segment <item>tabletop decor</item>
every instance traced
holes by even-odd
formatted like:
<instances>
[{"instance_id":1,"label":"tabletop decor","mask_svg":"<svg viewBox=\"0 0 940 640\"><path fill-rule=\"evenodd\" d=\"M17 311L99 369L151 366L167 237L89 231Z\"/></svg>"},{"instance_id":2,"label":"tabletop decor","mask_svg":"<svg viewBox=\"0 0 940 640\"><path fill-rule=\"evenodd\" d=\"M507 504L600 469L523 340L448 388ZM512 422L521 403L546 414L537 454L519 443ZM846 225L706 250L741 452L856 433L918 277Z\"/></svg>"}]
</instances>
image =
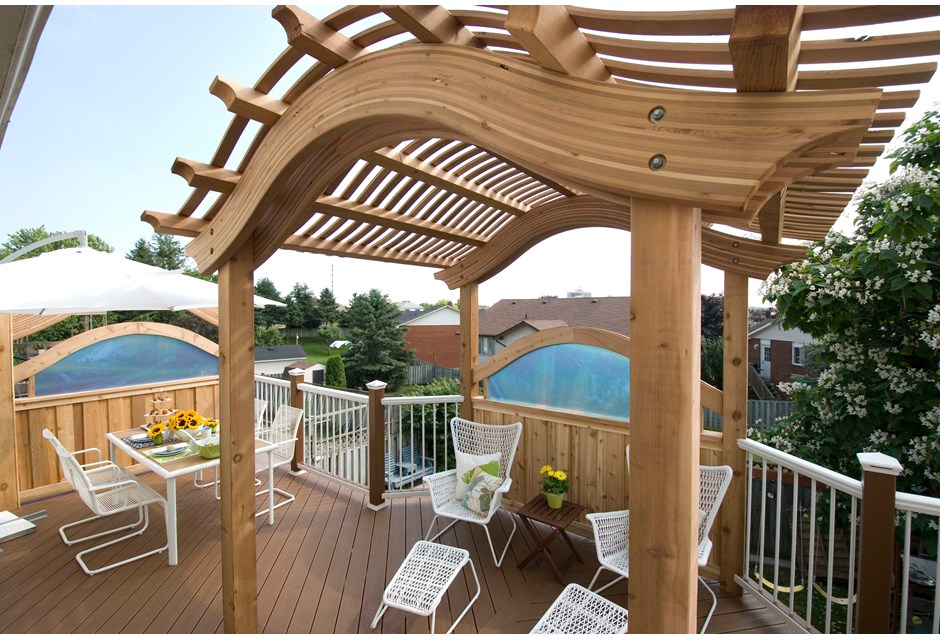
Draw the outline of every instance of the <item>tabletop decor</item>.
<instances>
[{"instance_id":1,"label":"tabletop decor","mask_svg":"<svg viewBox=\"0 0 940 640\"><path fill-rule=\"evenodd\" d=\"M539 470L542 477L541 488L546 497L549 507L555 509L561 508L565 494L570 490L570 482L566 473L561 470L555 470L549 465L545 465Z\"/></svg>"},{"instance_id":2,"label":"tabletop decor","mask_svg":"<svg viewBox=\"0 0 940 640\"><path fill-rule=\"evenodd\" d=\"M204 425L206 421L196 410L185 410L174 413L168 420L167 425L170 430L176 431L182 429L188 429L193 430L198 429Z\"/></svg>"},{"instance_id":3,"label":"tabletop decor","mask_svg":"<svg viewBox=\"0 0 940 640\"><path fill-rule=\"evenodd\" d=\"M157 422L150 425L147 431L147 435L152 439L152 444L156 446L162 445L164 441L164 433L167 429L167 425L161 422Z\"/></svg>"}]
</instances>

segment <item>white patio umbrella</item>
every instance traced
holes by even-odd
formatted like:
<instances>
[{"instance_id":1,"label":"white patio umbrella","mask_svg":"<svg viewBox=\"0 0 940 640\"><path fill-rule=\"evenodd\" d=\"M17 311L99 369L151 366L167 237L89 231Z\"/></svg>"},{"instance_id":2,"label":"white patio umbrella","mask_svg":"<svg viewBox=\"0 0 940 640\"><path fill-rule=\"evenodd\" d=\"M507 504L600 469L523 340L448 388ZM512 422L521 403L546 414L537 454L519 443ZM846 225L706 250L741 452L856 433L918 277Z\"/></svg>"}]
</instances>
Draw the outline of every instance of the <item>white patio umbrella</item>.
<instances>
[{"instance_id":1,"label":"white patio umbrella","mask_svg":"<svg viewBox=\"0 0 940 640\"><path fill-rule=\"evenodd\" d=\"M129 260L120 255L100 252L86 246L46 252L36 257L0 264L0 313L42 315L96 313L130 310L182 310L218 306L218 286L214 283ZM287 306L280 302L255 296L255 306Z\"/></svg>"}]
</instances>

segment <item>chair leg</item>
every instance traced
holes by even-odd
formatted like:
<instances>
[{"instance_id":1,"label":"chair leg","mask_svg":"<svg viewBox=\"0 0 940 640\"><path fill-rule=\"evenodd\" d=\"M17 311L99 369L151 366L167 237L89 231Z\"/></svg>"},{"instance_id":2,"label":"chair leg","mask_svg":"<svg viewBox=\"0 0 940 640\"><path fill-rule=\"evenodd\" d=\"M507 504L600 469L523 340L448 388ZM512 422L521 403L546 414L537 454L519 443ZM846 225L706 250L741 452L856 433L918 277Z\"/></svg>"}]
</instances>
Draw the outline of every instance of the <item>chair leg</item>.
<instances>
[{"instance_id":1,"label":"chair leg","mask_svg":"<svg viewBox=\"0 0 940 640\"><path fill-rule=\"evenodd\" d=\"M146 505L139 507L139 516L137 522L131 524L101 532L80 538L70 540L66 534L66 529L74 527L106 517L97 515L72 523L63 526L59 528L60 535L64 542L69 546L116 533L122 531L136 528L145 520L146 514ZM148 526L145 524L141 532Z\"/></svg>"},{"instance_id":2,"label":"chair leg","mask_svg":"<svg viewBox=\"0 0 940 640\"><path fill-rule=\"evenodd\" d=\"M90 569L84 559L86 555L121 542L143 534L149 525L149 510L148 505L143 505L140 509L142 512L143 527L139 530L95 546L81 552L76 555L76 560L86 574L93 575L139 560L151 555L162 553L168 549L168 543L163 546L129 558L95 569ZM112 531L119 531L127 528L126 526ZM90 536L83 539L86 540L97 536Z\"/></svg>"},{"instance_id":3,"label":"chair leg","mask_svg":"<svg viewBox=\"0 0 940 640\"><path fill-rule=\"evenodd\" d=\"M438 532L439 533L432 538L429 537L439 516L435 515L430 524L427 532L424 537L424 540L427 541L432 542L436 540L447 531L452 528L457 524L458 520L454 520L449 524Z\"/></svg>"},{"instance_id":4,"label":"chair leg","mask_svg":"<svg viewBox=\"0 0 940 640\"><path fill-rule=\"evenodd\" d=\"M697 577L699 581L709 593L712 599L712 604L701 629L698 633L704 634L707 627L717 606L717 597L713 590L708 585L704 579L700 576Z\"/></svg>"},{"instance_id":5,"label":"chair leg","mask_svg":"<svg viewBox=\"0 0 940 640\"><path fill-rule=\"evenodd\" d=\"M472 561L468 559L467 564L470 568L476 585L476 592L474 595L460 614L454 621L452 625L445 634L451 634L461 620L470 609L472 605L480 595L481 591L480 583ZM433 634L434 630L434 618L432 617L431 633ZM436 608L434 613L436 616Z\"/></svg>"},{"instance_id":6,"label":"chair leg","mask_svg":"<svg viewBox=\"0 0 940 640\"><path fill-rule=\"evenodd\" d=\"M294 495L278 488L274 488L273 492L278 495L286 499L276 502L273 508L276 509L290 503L296 499ZM268 513L270 511L269 507L255 513L256 517L262 516ZM268 490L263 490L255 493L256 496L264 496L268 495Z\"/></svg>"},{"instance_id":7,"label":"chair leg","mask_svg":"<svg viewBox=\"0 0 940 640\"><path fill-rule=\"evenodd\" d=\"M493 545L488 526L485 524L482 525L486 533L486 535L496 567L500 567L502 562L509 547L512 539L516 532L517 527L515 518L510 517L512 522L513 528L507 539L506 544L501 554L498 559Z\"/></svg>"},{"instance_id":8,"label":"chair leg","mask_svg":"<svg viewBox=\"0 0 940 640\"><path fill-rule=\"evenodd\" d=\"M372 621L370 629L375 629L379 621L384 614L387 610L388 606L382 603L379 607L375 616Z\"/></svg>"},{"instance_id":9,"label":"chair leg","mask_svg":"<svg viewBox=\"0 0 940 640\"><path fill-rule=\"evenodd\" d=\"M624 576L619 576L593 593L599 594L606 589L611 586L624 579ZM600 566L594 576L591 582L587 589L593 591L593 587L598 578L605 567Z\"/></svg>"}]
</instances>

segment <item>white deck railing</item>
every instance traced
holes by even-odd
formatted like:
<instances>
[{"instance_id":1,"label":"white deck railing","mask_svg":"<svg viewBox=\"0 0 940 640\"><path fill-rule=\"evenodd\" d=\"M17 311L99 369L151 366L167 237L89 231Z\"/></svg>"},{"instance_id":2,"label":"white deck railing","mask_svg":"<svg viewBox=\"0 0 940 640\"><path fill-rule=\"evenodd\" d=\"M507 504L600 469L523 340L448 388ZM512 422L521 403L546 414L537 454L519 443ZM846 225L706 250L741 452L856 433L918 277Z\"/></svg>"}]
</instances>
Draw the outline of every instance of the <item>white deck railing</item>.
<instances>
[{"instance_id":1,"label":"white deck railing","mask_svg":"<svg viewBox=\"0 0 940 640\"><path fill-rule=\"evenodd\" d=\"M362 488L367 488L369 483L368 437L369 432L368 395L348 391L300 383L297 388L303 392L306 421L303 463L308 466Z\"/></svg>"},{"instance_id":2,"label":"white deck railing","mask_svg":"<svg viewBox=\"0 0 940 640\"><path fill-rule=\"evenodd\" d=\"M459 395L443 396L423 396L385 397L382 403L385 409L385 442L387 487L389 491L424 490L422 478L426 475L454 467L450 442L450 419L459 415L459 405L463 398Z\"/></svg>"},{"instance_id":3,"label":"white deck railing","mask_svg":"<svg viewBox=\"0 0 940 640\"><path fill-rule=\"evenodd\" d=\"M751 440L738 440L738 445L747 452L747 515L745 537L746 566L749 574L740 580L741 584L784 613L804 629L826 633L856 633L857 593L858 592L859 519L861 514L862 484L861 482ZM940 603L933 589L921 589L915 599L911 594L911 584L916 577L910 572L913 517L933 517L940 524L940 500L897 493L896 508L901 515L897 519L900 550L898 571L912 580L899 580L900 598L894 617L895 630L905 634L915 625L919 631L938 633ZM914 558L913 563L929 566L933 575L921 582L939 581L936 562Z\"/></svg>"}]
</instances>

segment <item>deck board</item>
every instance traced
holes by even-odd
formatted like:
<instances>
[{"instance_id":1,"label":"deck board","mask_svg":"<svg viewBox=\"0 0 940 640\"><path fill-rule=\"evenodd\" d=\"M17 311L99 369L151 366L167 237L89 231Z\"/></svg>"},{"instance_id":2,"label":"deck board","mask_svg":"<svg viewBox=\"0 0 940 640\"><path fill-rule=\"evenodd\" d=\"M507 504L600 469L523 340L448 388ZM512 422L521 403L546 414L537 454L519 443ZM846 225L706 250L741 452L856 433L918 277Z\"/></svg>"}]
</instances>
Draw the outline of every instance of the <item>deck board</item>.
<instances>
[{"instance_id":1,"label":"deck board","mask_svg":"<svg viewBox=\"0 0 940 640\"><path fill-rule=\"evenodd\" d=\"M76 549L67 547L58 536L59 526L91 515L73 492L26 504L18 512L23 515L46 509L49 516L36 522L37 532L5 543L0 558L0 633L218 633L222 631L221 583L220 506L210 489L199 489L182 480L178 483L179 565L168 567L164 553L94 576L86 576L74 560ZM366 495L314 474L292 476L280 469L276 474L277 486L295 494L295 502L278 509L273 527L263 517L257 520L258 609L259 631L269 633L429 633L429 620L390 608L375 632L369 628L385 587L416 540L422 538L434 517L428 497L398 497L376 512L368 508ZM562 589L543 562L533 562L522 570L515 568L535 544L519 526L501 568L495 568L483 528L459 523L438 541L469 549L481 586L481 595L455 630L459 633L527 633ZM709 633L783 633L789 630L780 617L751 597L722 594ZM465 569L448 590L438 610L436 631L443 632L466 605L476 586ZM95 564L136 553L166 540L162 511L154 508L151 526L145 534L94 557ZM566 580L587 585L598 566L592 541L573 536L583 563L573 561L564 573ZM512 516L500 512L491 524L494 545L499 552L512 529ZM621 605L627 605L627 582L609 588L604 595ZM149 472L139 477L162 493L166 486ZM561 540L553 547L562 561L570 551ZM700 591L700 621L708 607L707 593Z\"/></svg>"}]
</instances>

